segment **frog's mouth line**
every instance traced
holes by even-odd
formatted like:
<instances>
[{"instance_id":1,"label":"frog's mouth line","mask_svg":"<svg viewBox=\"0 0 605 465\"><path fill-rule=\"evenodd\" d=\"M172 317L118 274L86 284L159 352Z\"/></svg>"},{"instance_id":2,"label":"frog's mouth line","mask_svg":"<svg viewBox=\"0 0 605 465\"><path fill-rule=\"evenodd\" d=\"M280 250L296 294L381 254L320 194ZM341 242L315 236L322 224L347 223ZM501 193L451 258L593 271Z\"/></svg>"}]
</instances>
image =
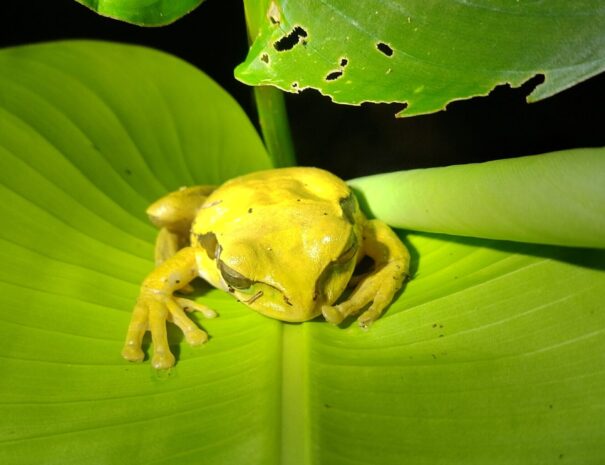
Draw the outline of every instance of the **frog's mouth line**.
<instances>
[{"instance_id":1,"label":"frog's mouth line","mask_svg":"<svg viewBox=\"0 0 605 465\"><path fill-rule=\"evenodd\" d=\"M253 295L247 300L242 301L242 302L247 304L250 305L261 297L262 297L264 293L262 292L264 291L260 290Z\"/></svg>"},{"instance_id":2,"label":"frog's mouth line","mask_svg":"<svg viewBox=\"0 0 605 465\"><path fill-rule=\"evenodd\" d=\"M271 293L272 290L282 297L284 301L289 307L293 307L293 304L283 291L274 286L270 284L259 281L253 283L267 287L267 289L261 290L256 291L253 295L243 296L241 294L244 290L238 290L231 288L230 292L237 292L238 301L239 301L254 308L251 304L257 302L261 297L266 296L267 292ZM281 311L287 311L285 308Z\"/></svg>"}]
</instances>

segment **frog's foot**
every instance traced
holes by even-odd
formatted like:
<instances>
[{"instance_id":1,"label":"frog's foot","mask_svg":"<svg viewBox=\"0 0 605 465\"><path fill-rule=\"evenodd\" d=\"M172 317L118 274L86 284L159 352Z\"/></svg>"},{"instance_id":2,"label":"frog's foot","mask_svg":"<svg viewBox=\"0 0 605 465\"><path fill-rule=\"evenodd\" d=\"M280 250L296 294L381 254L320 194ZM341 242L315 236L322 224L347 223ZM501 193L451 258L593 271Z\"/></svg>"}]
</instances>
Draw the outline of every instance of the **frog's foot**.
<instances>
[{"instance_id":1,"label":"frog's foot","mask_svg":"<svg viewBox=\"0 0 605 465\"><path fill-rule=\"evenodd\" d=\"M392 260L376 272L368 276L360 282L348 299L335 306L327 306L322 307L322 313L327 321L333 324L339 324L347 317L358 313L369 304L368 308L357 320L360 327L367 328L377 319L391 302L394 296L401 287L404 280L407 276L407 263L403 260Z\"/></svg>"},{"instance_id":2,"label":"frog's foot","mask_svg":"<svg viewBox=\"0 0 605 465\"><path fill-rule=\"evenodd\" d=\"M157 369L164 369L172 367L175 363L175 359L169 348L166 327L166 321L170 321L177 325L183 332L186 340L190 345L195 346L201 345L209 339L207 333L198 327L186 314L184 310L191 311L198 311L208 318L216 317L216 313L203 305L195 303L190 300L151 290L143 290L134 309L122 354L125 359L135 362L143 361L144 355L141 347L144 334L148 329L151 333L153 345L152 365Z\"/></svg>"}]
</instances>

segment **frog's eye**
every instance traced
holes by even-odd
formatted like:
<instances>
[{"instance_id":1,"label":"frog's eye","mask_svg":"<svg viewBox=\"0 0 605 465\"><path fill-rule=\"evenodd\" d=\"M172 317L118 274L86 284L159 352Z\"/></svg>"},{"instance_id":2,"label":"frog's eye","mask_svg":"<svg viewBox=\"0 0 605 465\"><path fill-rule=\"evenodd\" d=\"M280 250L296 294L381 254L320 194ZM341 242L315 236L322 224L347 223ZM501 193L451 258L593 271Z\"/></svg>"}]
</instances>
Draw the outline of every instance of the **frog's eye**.
<instances>
[{"instance_id":1,"label":"frog's eye","mask_svg":"<svg viewBox=\"0 0 605 465\"><path fill-rule=\"evenodd\" d=\"M214 233L210 232L209 233L201 234L197 235L198 242L206 251L209 258L213 260L218 258L221 252L221 248Z\"/></svg>"},{"instance_id":2,"label":"frog's eye","mask_svg":"<svg viewBox=\"0 0 605 465\"><path fill-rule=\"evenodd\" d=\"M347 242L348 246L345 249L341 254L333 263L337 265L342 265L347 264L350 260L354 258L358 250L359 246L358 240L356 234L352 231Z\"/></svg>"},{"instance_id":3,"label":"frog's eye","mask_svg":"<svg viewBox=\"0 0 605 465\"><path fill-rule=\"evenodd\" d=\"M344 264L348 262L355 256L358 249L358 244L356 240L354 240L350 246L339 256L335 263L340 264Z\"/></svg>"},{"instance_id":4,"label":"frog's eye","mask_svg":"<svg viewBox=\"0 0 605 465\"><path fill-rule=\"evenodd\" d=\"M351 265L352 261L356 256L359 249L359 245L356 237L353 233L348 242L350 244L337 259L330 262L323 271L317 280L314 295L314 301L319 296L328 301L333 301L337 296L332 294L336 288L332 288L331 283L338 281L338 277L348 275L353 271ZM339 292L343 292L341 288Z\"/></svg>"},{"instance_id":5,"label":"frog's eye","mask_svg":"<svg viewBox=\"0 0 605 465\"><path fill-rule=\"evenodd\" d=\"M218 259L218 267L221 274L224 280L227 284L233 288L238 289L247 289L251 287L254 282L242 275L238 272L229 267L222 261Z\"/></svg>"},{"instance_id":6,"label":"frog's eye","mask_svg":"<svg viewBox=\"0 0 605 465\"><path fill-rule=\"evenodd\" d=\"M348 196L340 199L339 203L342 210L345 218L349 223L354 224L355 222L355 213L357 209L357 204L356 199L352 191Z\"/></svg>"}]
</instances>

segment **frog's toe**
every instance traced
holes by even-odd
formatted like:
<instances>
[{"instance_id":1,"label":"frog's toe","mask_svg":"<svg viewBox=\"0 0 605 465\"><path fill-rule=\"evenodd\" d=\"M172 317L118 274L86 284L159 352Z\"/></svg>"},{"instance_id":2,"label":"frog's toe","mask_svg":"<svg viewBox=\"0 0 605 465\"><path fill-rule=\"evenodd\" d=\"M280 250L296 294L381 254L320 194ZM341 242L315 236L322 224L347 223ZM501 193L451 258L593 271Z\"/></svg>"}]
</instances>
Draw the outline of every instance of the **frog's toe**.
<instances>
[{"instance_id":1,"label":"frog's toe","mask_svg":"<svg viewBox=\"0 0 605 465\"><path fill-rule=\"evenodd\" d=\"M381 313L380 311L375 311L371 309L362 314L357 320L358 324L361 328L366 329L376 320L380 317Z\"/></svg>"},{"instance_id":2,"label":"frog's toe","mask_svg":"<svg viewBox=\"0 0 605 465\"><path fill-rule=\"evenodd\" d=\"M144 357L144 353L140 346L131 345L127 344L124 347L121 354L123 358L129 361L134 362L139 362L143 361Z\"/></svg>"},{"instance_id":3,"label":"frog's toe","mask_svg":"<svg viewBox=\"0 0 605 465\"><path fill-rule=\"evenodd\" d=\"M191 312L196 311L202 314L204 317L209 319L217 317L218 315L215 311L204 305L196 302L192 300L186 298L176 297L175 300L182 309L187 312Z\"/></svg>"},{"instance_id":4,"label":"frog's toe","mask_svg":"<svg viewBox=\"0 0 605 465\"><path fill-rule=\"evenodd\" d=\"M175 358L170 351L164 352L158 352L157 349L152 358L152 366L156 369L167 369L172 367L175 363Z\"/></svg>"},{"instance_id":5,"label":"frog's toe","mask_svg":"<svg viewBox=\"0 0 605 465\"><path fill-rule=\"evenodd\" d=\"M366 329L375 321L380 318L385 309L390 303L399 287L396 283L389 286L384 286L380 289L378 291L374 297L372 303L368 309L360 315L357 321L360 327Z\"/></svg>"},{"instance_id":6,"label":"frog's toe","mask_svg":"<svg viewBox=\"0 0 605 465\"><path fill-rule=\"evenodd\" d=\"M123 358L132 362L141 362L144 358L144 354L141 348L143 338L148 326L148 321L149 311L148 306L138 301L133 311L122 353Z\"/></svg>"},{"instance_id":7,"label":"frog's toe","mask_svg":"<svg viewBox=\"0 0 605 465\"><path fill-rule=\"evenodd\" d=\"M196 327L190 331L185 332L185 337L188 343L193 346L199 346L203 344L208 341L208 336L206 332Z\"/></svg>"},{"instance_id":8,"label":"frog's toe","mask_svg":"<svg viewBox=\"0 0 605 465\"><path fill-rule=\"evenodd\" d=\"M176 303L171 300L167 301L167 306L172 318L172 320L183 332L188 343L193 346L203 345L208 339L207 333L198 327L196 325L185 313L177 299ZM186 298L181 300L187 300Z\"/></svg>"},{"instance_id":9,"label":"frog's toe","mask_svg":"<svg viewBox=\"0 0 605 465\"><path fill-rule=\"evenodd\" d=\"M322 308L322 313L325 319L330 323L335 325L340 324L343 320L345 315L340 312L337 307L325 305Z\"/></svg>"}]
</instances>

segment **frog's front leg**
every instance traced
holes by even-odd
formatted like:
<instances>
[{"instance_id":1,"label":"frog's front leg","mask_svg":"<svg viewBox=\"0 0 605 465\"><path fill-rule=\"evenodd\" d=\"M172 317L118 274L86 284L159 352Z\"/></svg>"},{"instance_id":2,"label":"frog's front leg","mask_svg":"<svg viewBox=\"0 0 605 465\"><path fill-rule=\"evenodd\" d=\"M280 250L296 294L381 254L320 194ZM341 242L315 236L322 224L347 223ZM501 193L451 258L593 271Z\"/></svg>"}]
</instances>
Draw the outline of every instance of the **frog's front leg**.
<instances>
[{"instance_id":1,"label":"frog's front leg","mask_svg":"<svg viewBox=\"0 0 605 465\"><path fill-rule=\"evenodd\" d=\"M174 292L185 286L198 275L194 249L186 246L155 269L144 281L136 304L134 308L127 334L122 356L129 361L138 362L143 361L144 355L141 347L144 335L147 330L151 332L153 347L152 365L157 369L168 368L174 365L175 359L169 348L167 336L166 321L172 321L182 330L188 343L192 345L200 345L207 341L207 333L196 326L192 320L187 317L184 310L196 310L201 312L207 317L217 316L212 310L189 300L172 296Z\"/></svg>"},{"instance_id":2,"label":"frog's front leg","mask_svg":"<svg viewBox=\"0 0 605 465\"><path fill-rule=\"evenodd\" d=\"M359 283L346 301L334 306L324 306L321 311L327 321L334 324L340 324L347 316L357 314L361 309L370 304L369 308L358 318L358 322L361 327L367 327L380 316L385 308L389 305L407 277L408 277L410 257L408 250L388 225L378 220L371 220L366 223L363 233L363 252L374 260L374 271L363 278Z\"/></svg>"}]
</instances>

